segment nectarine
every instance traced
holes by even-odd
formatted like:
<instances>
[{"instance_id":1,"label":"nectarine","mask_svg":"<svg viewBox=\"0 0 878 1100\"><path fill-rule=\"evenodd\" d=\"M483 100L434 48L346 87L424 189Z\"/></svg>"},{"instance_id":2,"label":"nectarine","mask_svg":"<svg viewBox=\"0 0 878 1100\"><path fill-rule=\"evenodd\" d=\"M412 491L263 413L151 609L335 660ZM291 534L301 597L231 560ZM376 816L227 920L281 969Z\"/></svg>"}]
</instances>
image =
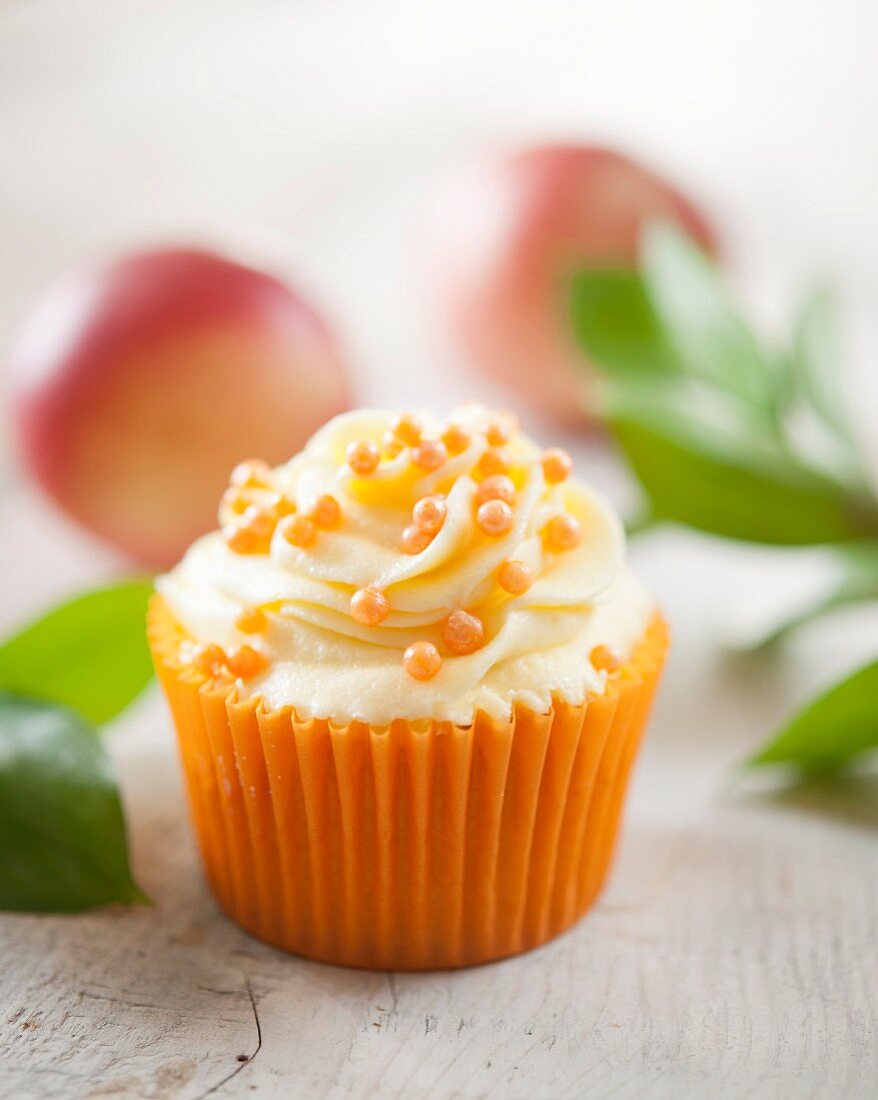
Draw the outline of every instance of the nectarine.
<instances>
[{"instance_id":1,"label":"nectarine","mask_svg":"<svg viewBox=\"0 0 878 1100\"><path fill-rule=\"evenodd\" d=\"M439 211L442 253L440 287L452 331L470 364L517 392L521 400L565 422L581 418L588 396L581 350L575 349L567 320L566 278L580 268L603 265L635 266L640 231L645 222L659 218L675 221L710 251L714 247L713 235L704 218L681 194L648 169L605 147L568 145L530 148L480 167L447 191L444 210Z\"/></svg>"},{"instance_id":2,"label":"nectarine","mask_svg":"<svg viewBox=\"0 0 878 1100\"><path fill-rule=\"evenodd\" d=\"M348 392L341 356L329 327L310 305L277 278L208 251L181 248L132 254L79 274L58 286L30 316L12 352L13 415L24 460L46 491L70 516L134 559L159 566L174 562L194 537L216 526L216 506L234 463L253 454L276 464L292 456L321 424L347 406Z\"/></svg>"}]
</instances>

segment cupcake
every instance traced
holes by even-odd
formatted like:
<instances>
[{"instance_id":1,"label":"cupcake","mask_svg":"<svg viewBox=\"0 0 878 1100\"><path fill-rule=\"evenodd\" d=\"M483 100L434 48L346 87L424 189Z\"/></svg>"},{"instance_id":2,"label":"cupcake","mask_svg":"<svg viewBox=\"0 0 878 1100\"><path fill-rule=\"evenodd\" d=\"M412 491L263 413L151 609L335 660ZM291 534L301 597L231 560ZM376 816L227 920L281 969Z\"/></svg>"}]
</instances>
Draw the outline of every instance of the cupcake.
<instances>
[{"instance_id":1,"label":"cupcake","mask_svg":"<svg viewBox=\"0 0 878 1100\"><path fill-rule=\"evenodd\" d=\"M623 529L604 501L574 476L566 452L541 449L520 432L513 416L469 405L442 422L409 413L358 411L333 419L287 465L272 469L257 460L237 466L219 508L220 529L198 540L171 572L159 579L149 615L150 648L176 725L192 817L210 887L231 918L264 941L305 956L337 964L388 969L427 969L472 965L530 949L572 925L596 899L608 871L629 776L667 649L667 630L652 600L625 567Z\"/></svg>"}]
</instances>

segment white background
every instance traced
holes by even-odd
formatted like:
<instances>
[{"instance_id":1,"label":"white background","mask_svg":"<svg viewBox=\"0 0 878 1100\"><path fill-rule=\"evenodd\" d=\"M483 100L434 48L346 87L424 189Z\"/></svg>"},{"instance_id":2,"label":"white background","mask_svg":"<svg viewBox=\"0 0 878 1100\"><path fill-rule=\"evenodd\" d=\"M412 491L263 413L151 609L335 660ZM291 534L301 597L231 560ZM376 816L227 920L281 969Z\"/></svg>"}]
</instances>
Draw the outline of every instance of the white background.
<instances>
[{"instance_id":1,"label":"white background","mask_svg":"<svg viewBox=\"0 0 878 1100\"><path fill-rule=\"evenodd\" d=\"M395 2L388 0L267 0L157 3L146 0L7 0L0 12L1 171L0 332L5 337L28 302L61 267L110 247L199 227L231 233L254 226L284 234L290 269L315 290L343 330L363 376L362 395L412 400L449 362L429 328L429 267L421 248L435 182L466 157L502 145L557 137L608 140L666 170L713 213L743 283L770 283L783 298L820 272L843 280L857 310L868 311L878 296L878 99L875 77L878 11L872 0L591 0Z\"/></svg>"}]
</instances>

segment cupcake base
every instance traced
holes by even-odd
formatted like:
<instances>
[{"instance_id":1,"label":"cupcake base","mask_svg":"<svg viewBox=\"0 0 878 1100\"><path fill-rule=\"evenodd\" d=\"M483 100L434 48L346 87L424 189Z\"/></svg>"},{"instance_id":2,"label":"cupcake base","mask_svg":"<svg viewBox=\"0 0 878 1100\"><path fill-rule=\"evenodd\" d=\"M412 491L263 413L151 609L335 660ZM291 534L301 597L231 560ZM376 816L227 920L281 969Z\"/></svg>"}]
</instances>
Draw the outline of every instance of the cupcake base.
<instances>
[{"instance_id":1,"label":"cupcake base","mask_svg":"<svg viewBox=\"0 0 878 1100\"><path fill-rule=\"evenodd\" d=\"M624 666L610 676L606 692L576 707L559 702L545 715L518 707L509 722L498 723L481 714L466 728L438 721L396 722L379 729L358 721L340 727L324 720L300 721L290 708L267 710L259 699L239 700L235 688L213 686L176 656L185 634L160 597L153 597L148 631L157 672L171 707L180 746L192 818L210 885L221 907L244 929L279 948L329 963L376 969L420 970L468 966L519 953L549 940L579 919L599 894L611 861L627 783L668 647L667 625L656 615Z\"/></svg>"}]
</instances>

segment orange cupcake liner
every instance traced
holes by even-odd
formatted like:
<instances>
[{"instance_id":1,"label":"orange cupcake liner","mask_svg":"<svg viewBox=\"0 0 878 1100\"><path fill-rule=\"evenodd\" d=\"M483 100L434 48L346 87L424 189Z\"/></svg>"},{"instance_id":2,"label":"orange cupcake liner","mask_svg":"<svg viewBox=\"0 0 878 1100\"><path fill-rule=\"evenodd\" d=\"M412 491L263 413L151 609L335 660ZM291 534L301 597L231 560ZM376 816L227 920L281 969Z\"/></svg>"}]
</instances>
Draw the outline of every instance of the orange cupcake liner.
<instances>
[{"instance_id":1,"label":"orange cupcake liner","mask_svg":"<svg viewBox=\"0 0 878 1100\"><path fill-rule=\"evenodd\" d=\"M387 727L299 718L290 707L268 710L260 698L239 699L235 687L213 684L177 658L186 635L158 595L149 611L149 637L157 672L170 705L180 747L191 813L209 883L221 907L248 932L285 950L327 962L366 968L412 970L474 965L528 950L559 934L583 915L598 895L610 865L628 781L668 648L667 624L656 614L625 665L610 676L606 691L576 706L559 702L545 715L520 707L506 723L478 714L470 727L435 721L395 721Z\"/></svg>"}]
</instances>

